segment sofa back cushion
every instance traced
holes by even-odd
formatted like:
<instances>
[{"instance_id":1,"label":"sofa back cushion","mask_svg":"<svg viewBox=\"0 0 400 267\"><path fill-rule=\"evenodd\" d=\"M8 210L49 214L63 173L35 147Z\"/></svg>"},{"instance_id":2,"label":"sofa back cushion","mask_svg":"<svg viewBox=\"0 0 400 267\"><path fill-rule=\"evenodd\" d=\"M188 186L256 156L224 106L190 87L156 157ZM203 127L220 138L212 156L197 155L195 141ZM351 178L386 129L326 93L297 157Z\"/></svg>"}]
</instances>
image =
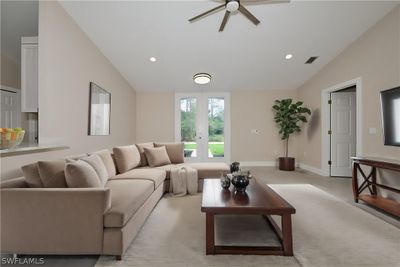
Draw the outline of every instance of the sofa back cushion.
<instances>
[{"instance_id":1,"label":"sofa back cushion","mask_svg":"<svg viewBox=\"0 0 400 267\"><path fill-rule=\"evenodd\" d=\"M184 143L180 142L182 143L154 143L155 148L156 147L160 147L165 146L171 163L176 164L184 163Z\"/></svg>"},{"instance_id":2,"label":"sofa back cushion","mask_svg":"<svg viewBox=\"0 0 400 267\"><path fill-rule=\"evenodd\" d=\"M116 174L116 168L113 157L112 157L110 152L107 148L103 150L98 151L94 152L88 154L91 155L97 154L102 160L107 170L108 174L108 178L114 177Z\"/></svg>"},{"instance_id":3,"label":"sofa back cushion","mask_svg":"<svg viewBox=\"0 0 400 267\"><path fill-rule=\"evenodd\" d=\"M146 143L144 143L136 144L140 153L140 166L147 166L148 164L148 162L144 151L144 147L150 148L154 148L154 143L150 142Z\"/></svg>"},{"instance_id":4,"label":"sofa back cushion","mask_svg":"<svg viewBox=\"0 0 400 267\"><path fill-rule=\"evenodd\" d=\"M134 145L131 145L127 146L122 146L113 148L113 151L115 160L117 167L118 172L121 173L125 172L139 166L140 162L140 154L138 148Z\"/></svg>"},{"instance_id":5,"label":"sofa back cushion","mask_svg":"<svg viewBox=\"0 0 400 267\"><path fill-rule=\"evenodd\" d=\"M70 156L64 158L67 162L76 161L80 159L84 158L88 156L88 154L79 154Z\"/></svg>"},{"instance_id":6,"label":"sofa back cushion","mask_svg":"<svg viewBox=\"0 0 400 267\"><path fill-rule=\"evenodd\" d=\"M150 167L155 167L164 165L171 164L165 145L161 147L149 148L144 147L144 150Z\"/></svg>"},{"instance_id":7,"label":"sofa back cushion","mask_svg":"<svg viewBox=\"0 0 400 267\"><path fill-rule=\"evenodd\" d=\"M43 184L41 180L38 168L38 164L36 163L30 163L32 164L25 165L21 167L21 169L25 178L27 185L32 188L39 188L43 187Z\"/></svg>"},{"instance_id":8,"label":"sofa back cushion","mask_svg":"<svg viewBox=\"0 0 400 267\"><path fill-rule=\"evenodd\" d=\"M66 188L67 186L64 171L65 164L65 160L55 160L51 161L40 161L36 164L38 164L38 169L43 186L47 188Z\"/></svg>"},{"instance_id":9,"label":"sofa back cushion","mask_svg":"<svg viewBox=\"0 0 400 267\"><path fill-rule=\"evenodd\" d=\"M81 159L83 161L87 163L95 170L98 177L102 186L104 187L109 177L108 176L108 172L105 166L105 165L99 155L95 154Z\"/></svg>"},{"instance_id":10,"label":"sofa back cushion","mask_svg":"<svg viewBox=\"0 0 400 267\"><path fill-rule=\"evenodd\" d=\"M69 188L93 188L104 187L101 183L100 179L95 170L89 163L82 160L77 160L79 161L67 163L65 166L65 172L66 182Z\"/></svg>"}]
</instances>

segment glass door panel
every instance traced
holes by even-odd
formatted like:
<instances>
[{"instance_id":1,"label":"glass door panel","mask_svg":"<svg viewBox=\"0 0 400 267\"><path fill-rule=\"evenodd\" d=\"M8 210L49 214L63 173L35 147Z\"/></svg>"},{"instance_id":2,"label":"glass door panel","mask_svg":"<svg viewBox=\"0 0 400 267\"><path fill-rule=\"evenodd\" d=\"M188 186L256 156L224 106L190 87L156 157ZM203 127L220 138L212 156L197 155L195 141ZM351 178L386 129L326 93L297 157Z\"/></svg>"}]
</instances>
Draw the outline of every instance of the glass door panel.
<instances>
[{"instance_id":1,"label":"glass door panel","mask_svg":"<svg viewBox=\"0 0 400 267\"><path fill-rule=\"evenodd\" d=\"M180 98L180 104L179 102L180 110L180 141L184 142L184 156L187 158L194 158L198 157L198 151L196 123L197 119L197 98L191 97L185 98Z\"/></svg>"},{"instance_id":2,"label":"glass door panel","mask_svg":"<svg viewBox=\"0 0 400 267\"><path fill-rule=\"evenodd\" d=\"M223 158L225 155L225 137L224 139L225 133L225 99L222 97L209 97L208 100L208 158Z\"/></svg>"},{"instance_id":3,"label":"glass door panel","mask_svg":"<svg viewBox=\"0 0 400 267\"><path fill-rule=\"evenodd\" d=\"M224 162L230 162L230 124L229 93L177 93L175 97L176 102L175 125L175 140L180 141L184 143L184 149L185 161L190 162L219 161Z\"/></svg>"}]
</instances>

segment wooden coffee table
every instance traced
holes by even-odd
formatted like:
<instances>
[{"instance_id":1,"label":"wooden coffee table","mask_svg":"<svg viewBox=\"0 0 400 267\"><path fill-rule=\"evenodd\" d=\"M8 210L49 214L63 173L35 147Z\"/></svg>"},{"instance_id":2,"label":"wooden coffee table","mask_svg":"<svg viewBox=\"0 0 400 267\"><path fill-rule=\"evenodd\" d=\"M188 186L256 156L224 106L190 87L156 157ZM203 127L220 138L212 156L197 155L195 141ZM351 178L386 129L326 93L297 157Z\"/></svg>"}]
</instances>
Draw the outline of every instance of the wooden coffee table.
<instances>
[{"instance_id":1,"label":"wooden coffee table","mask_svg":"<svg viewBox=\"0 0 400 267\"><path fill-rule=\"evenodd\" d=\"M228 190L221 189L220 179L204 179L202 202L201 211L206 213L206 254L243 254L266 255L276 255L293 256L293 251L292 230L291 215L295 213L296 209L292 206L267 185L260 185L255 179L251 179L249 185L246 189L246 194L240 194L234 193L233 186ZM244 214L258 214L264 217L274 231L280 241L280 246L215 246L214 216L220 214L233 214L237 215ZM278 215L282 218L281 228L272 220L271 215Z\"/></svg>"}]
</instances>

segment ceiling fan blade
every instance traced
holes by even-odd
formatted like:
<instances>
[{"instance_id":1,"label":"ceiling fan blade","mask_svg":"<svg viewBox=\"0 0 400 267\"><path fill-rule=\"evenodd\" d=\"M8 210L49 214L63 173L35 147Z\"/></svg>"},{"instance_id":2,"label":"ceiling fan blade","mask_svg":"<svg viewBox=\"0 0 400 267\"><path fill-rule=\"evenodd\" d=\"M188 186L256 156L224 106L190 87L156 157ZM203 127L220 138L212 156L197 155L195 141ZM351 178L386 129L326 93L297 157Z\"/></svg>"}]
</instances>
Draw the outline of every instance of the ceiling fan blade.
<instances>
[{"instance_id":1,"label":"ceiling fan blade","mask_svg":"<svg viewBox=\"0 0 400 267\"><path fill-rule=\"evenodd\" d=\"M239 6L239 11L251 21L256 25L257 25L261 22L253 15L242 5Z\"/></svg>"},{"instance_id":2,"label":"ceiling fan blade","mask_svg":"<svg viewBox=\"0 0 400 267\"><path fill-rule=\"evenodd\" d=\"M223 5L220 5L203 13L201 13L201 14L194 17L190 19L189 18L189 22L193 22L193 21L203 17L222 8L225 7L225 4L221 4Z\"/></svg>"},{"instance_id":3,"label":"ceiling fan blade","mask_svg":"<svg viewBox=\"0 0 400 267\"><path fill-rule=\"evenodd\" d=\"M241 0L240 2L246 5L247 6L267 5L280 4L288 4L292 2L289 0Z\"/></svg>"},{"instance_id":4,"label":"ceiling fan blade","mask_svg":"<svg viewBox=\"0 0 400 267\"><path fill-rule=\"evenodd\" d=\"M228 20L230 15L230 12L228 11L226 11L222 22L219 29L219 32L222 32L223 31Z\"/></svg>"}]
</instances>

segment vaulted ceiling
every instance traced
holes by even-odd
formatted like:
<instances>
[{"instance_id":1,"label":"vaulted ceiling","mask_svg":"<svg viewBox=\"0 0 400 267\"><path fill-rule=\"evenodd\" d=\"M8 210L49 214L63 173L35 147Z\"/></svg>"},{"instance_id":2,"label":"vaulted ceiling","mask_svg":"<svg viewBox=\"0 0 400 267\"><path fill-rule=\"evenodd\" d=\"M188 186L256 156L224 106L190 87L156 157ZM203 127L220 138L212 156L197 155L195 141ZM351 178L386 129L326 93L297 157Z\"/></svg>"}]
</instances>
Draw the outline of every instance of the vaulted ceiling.
<instances>
[{"instance_id":1,"label":"vaulted ceiling","mask_svg":"<svg viewBox=\"0 0 400 267\"><path fill-rule=\"evenodd\" d=\"M296 89L315 74L363 33L388 13L398 2L375 1L293 1L289 3L251 4L245 6L262 22L256 27L241 14L233 14L223 32L217 32L223 17L223 10L191 24L188 19L220 4L219 1L69 1L61 2L63 6L79 25L132 86L136 91L187 91L208 90L219 91L244 90ZM206 72L212 75L212 82L206 85L195 85L191 77L197 72ZM312 56L320 56L312 65L304 65L305 61ZM293 54L293 58L289 60L284 59L287 53ZM153 63L149 61L149 57L156 57L157 61Z\"/></svg>"}]
</instances>

